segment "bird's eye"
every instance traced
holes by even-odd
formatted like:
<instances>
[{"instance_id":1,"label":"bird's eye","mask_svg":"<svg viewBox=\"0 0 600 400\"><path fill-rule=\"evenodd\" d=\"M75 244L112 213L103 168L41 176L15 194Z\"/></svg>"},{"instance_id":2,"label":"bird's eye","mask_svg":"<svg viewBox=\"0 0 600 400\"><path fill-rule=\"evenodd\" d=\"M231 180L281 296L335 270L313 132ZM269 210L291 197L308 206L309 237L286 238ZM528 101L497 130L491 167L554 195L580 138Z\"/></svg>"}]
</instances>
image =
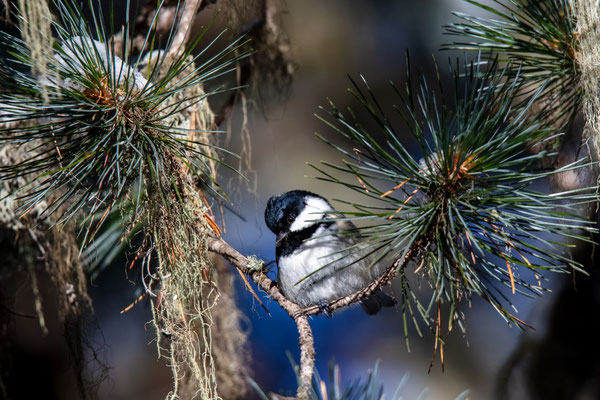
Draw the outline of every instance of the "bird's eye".
<instances>
[{"instance_id":1,"label":"bird's eye","mask_svg":"<svg viewBox=\"0 0 600 400\"><path fill-rule=\"evenodd\" d=\"M291 223L289 224L293 223L294 219L295 221L295 214L290 214L287 219L288 223Z\"/></svg>"}]
</instances>

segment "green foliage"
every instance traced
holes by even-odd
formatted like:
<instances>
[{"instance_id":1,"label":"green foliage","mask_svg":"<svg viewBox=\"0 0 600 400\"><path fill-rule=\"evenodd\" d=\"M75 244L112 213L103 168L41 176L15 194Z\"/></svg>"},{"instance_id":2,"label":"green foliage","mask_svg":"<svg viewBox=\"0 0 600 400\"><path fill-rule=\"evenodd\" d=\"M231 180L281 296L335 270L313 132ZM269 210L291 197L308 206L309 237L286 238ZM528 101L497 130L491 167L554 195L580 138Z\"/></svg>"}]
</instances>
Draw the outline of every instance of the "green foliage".
<instances>
[{"instance_id":1,"label":"green foliage","mask_svg":"<svg viewBox=\"0 0 600 400\"><path fill-rule=\"evenodd\" d=\"M441 304L450 304L448 331L456 321L462 326L458 303L476 294L491 304L507 321L522 327L524 323L509 312L504 305L512 303L503 286L515 293L533 296L543 293L541 280L546 272L566 272L583 267L564 254L564 248L572 247L568 239L588 240L587 232L595 232L594 223L580 214L581 207L596 201L595 188L586 188L558 193L549 193L535 189L547 184L548 178L564 173L575 173L589 165L584 160L553 170L539 168L538 161L555 155L544 149L543 142L552 139L552 129L545 127L541 116L528 117L530 105L543 95L545 87L541 86L523 107L513 108L523 83L519 73L507 84L505 76L515 69L511 64L500 70L496 62L490 62L486 72L482 71L482 63L452 67L451 96L445 96L439 76L433 84L441 93L430 89L431 82L422 77L415 90L409 74L403 90L391 84L401 104L394 106L421 150L421 160L402 144L402 132L387 116L364 79L362 86L355 83L350 91L359 103L373 129L368 129L350 109L345 114L332 103L320 119L350 143L340 146L321 138L345 157L341 164L323 163L327 168L312 166L321 173L319 179L345 186L361 194L365 202L357 203L340 200L352 209L344 212L347 219L357 222L359 233L372 253L399 260L405 327L408 313L417 325L415 308L439 339L442 331ZM412 288L405 262L408 254L434 291L428 304L422 304Z\"/></svg>"},{"instance_id":2,"label":"green foliage","mask_svg":"<svg viewBox=\"0 0 600 400\"><path fill-rule=\"evenodd\" d=\"M104 221L101 228L90 243L81 251L81 260L92 282L104 269L110 266L116 257L130 249L132 242L143 240L143 227L149 222L144 218L133 220L135 209L135 204L126 201L122 204L117 205L107 216ZM135 262L139 261L142 253L139 251L148 245L142 242L133 258ZM92 224L98 224L99 220L103 217L99 212L90 217Z\"/></svg>"},{"instance_id":3,"label":"green foliage","mask_svg":"<svg viewBox=\"0 0 600 400\"><path fill-rule=\"evenodd\" d=\"M329 382L328 386L316 370L313 376L311 400L380 400L384 398L384 387L379 376L379 363L376 363L373 369L367 372L366 378L343 383L341 377L339 365L329 362ZM403 377L390 400L401 400L406 398L403 394L405 391L409 378L408 374ZM272 400L254 381L250 380L250 383L262 400ZM428 397L429 389L424 389L415 400L426 400ZM468 398L469 391L465 391L458 396L455 400L463 400Z\"/></svg>"},{"instance_id":4,"label":"green foliage","mask_svg":"<svg viewBox=\"0 0 600 400\"><path fill-rule=\"evenodd\" d=\"M471 4L490 14L490 18L479 18L457 12L453 13L464 22L446 25L447 33L474 39L476 41L457 41L446 45L445 48L486 51L499 54L503 60L514 61L510 76L520 72L527 82L523 87L524 93L533 93L539 85L545 85L541 98L554 114L546 117L558 121L568 123L581 108L582 91L578 82L578 69L575 58L579 48L573 0L510 0L504 1L494 0L491 6L476 1L466 0Z\"/></svg>"},{"instance_id":5,"label":"green foliage","mask_svg":"<svg viewBox=\"0 0 600 400\"><path fill-rule=\"evenodd\" d=\"M211 143L188 137L192 129L181 129L173 122L177 116L188 109L196 106L221 89L185 97L185 101L172 101L185 91L219 77L233 70L236 61L247 54L234 55L243 44L240 38L204 60L207 47L194 56L190 52L198 44L206 30L185 50L172 53L159 49L160 40L151 29L147 34L142 55L129 53L133 23L127 20L122 35L125 50L117 56L114 44L100 7L92 0L88 0L86 5L93 18L89 25L76 1L53 1L58 16L52 25L56 35L54 57L46 59L48 75L43 80L29 72L35 70L28 46L19 38L2 32L0 40L12 56L0 69L4 81L9 83L0 97L2 108L1 121L14 124L0 131L0 142L28 146L31 157L21 163L0 166L0 180L26 176L32 183L21 190L25 212L41 202L47 202L46 215L58 213L58 222L65 222L82 213L91 216L83 227L86 232L85 245L95 234L110 211L127 197L135 206L134 221L143 215L144 197L149 191L163 193L167 187L177 186L177 172L182 168L188 169L204 186L215 193L219 192L209 162L219 163ZM161 48L169 49L178 21L176 20L169 36ZM161 9L160 5L154 18L158 18Z\"/></svg>"}]
</instances>

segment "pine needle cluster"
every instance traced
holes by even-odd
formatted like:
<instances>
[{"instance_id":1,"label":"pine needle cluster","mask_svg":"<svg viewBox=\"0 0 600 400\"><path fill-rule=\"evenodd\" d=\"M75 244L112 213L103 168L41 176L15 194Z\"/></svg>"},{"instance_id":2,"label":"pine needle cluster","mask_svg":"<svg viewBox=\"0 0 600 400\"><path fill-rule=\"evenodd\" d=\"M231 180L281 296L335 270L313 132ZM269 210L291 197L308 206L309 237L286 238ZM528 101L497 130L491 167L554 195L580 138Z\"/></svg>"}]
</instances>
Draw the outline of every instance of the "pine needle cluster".
<instances>
[{"instance_id":1,"label":"pine needle cluster","mask_svg":"<svg viewBox=\"0 0 600 400\"><path fill-rule=\"evenodd\" d=\"M235 41L204 61L205 50L193 57L188 49L170 57L158 44L168 49L173 34L163 43L149 30L143 54L115 54L101 10L89 0L87 6L92 14L93 23L89 26L76 2L56 1L57 18L51 24L56 34L53 57L46 59L47 75L41 78L34 73L39 67L28 46L19 38L3 33L0 40L13 56L3 63L0 73L8 85L0 96L2 123L20 122L0 131L0 142L34 146L29 158L21 162L0 167L0 179L7 180L16 177L27 177L30 183L21 189L24 215L42 201L47 201L46 216L60 211L60 224L83 215L102 217L89 219L88 224L82 225L85 235L82 245L88 244L112 210L127 198L137 206L135 220L144 212L145 199L149 191L160 191L166 196L176 173L172 165L184 166L209 190L219 193L210 164L221 162L214 156L214 146L209 142L189 138L189 129L177 128L172 118L205 101L219 89L177 102L170 100L189 88L202 85L231 71L239 57L233 55L242 44L241 40ZM133 28L133 23L127 20L123 36ZM210 131L211 127L196 127L196 132ZM189 48L193 49L201 39L201 35Z\"/></svg>"},{"instance_id":2,"label":"pine needle cluster","mask_svg":"<svg viewBox=\"0 0 600 400\"><path fill-rule=\"evenodd\" d=\"M527 80L521 89L523 94L530 95L535 92L540 85L544 85L544 93L539 99L545 103L541 109L547 113L546 118L547 122L556 122L562 129L571 121L577 112L581 110L581 105L583 92L579 83L580 68L577 62L577 58L580 51L580 36L577 31L576 14L573 0L511 0L505 1L495 0L490 4L469 0L465 0L490 16L488 17L476 17L457 12L453 13L462 21L446 25L447 34L463 37L443 47L450 49L480 51L498 55L502 61L511 61L513 67L510 71L513 75L518 72Z\"/></svg>"},{"instance_id":3,"label":"pine needle cluster","mask_svg":"<svg viewBox=\"0 0 600 400\"><path fill-rule=\"evenodd\" d=\"M320 376L319 372L315 371L312 383L311 400L380 400L387 397L384 396L384 386L381 382L379 368L379 362L377 362L373 368L368 371L365 378L344 382L342 378L339 366L332 361L329 364L328 377L328 382ZM401 380L390 398L392 400L399 400L406 399L405 392L410 378L407 373ZM261 400L277 400L283 397L272 395L270 398L254 381L250 381L253 387L260 397ZM429 390L424 388L415 400L427 400L429 397ZM469 390L457 395L456 400L465 400L469 398ZM293 363L295 369L297 369L296 365Z\"/></svg>"},{"instance_id":4,"label":"pine needle cluster","mask_svg":"<svg viewBox=\"0 0 600 400\"><path fill-rule=\"evenodd\" d=\"M378 261L398 260L404 324L411 318L419 331L418 315L440 340L445 326L449 332L456 323L464 330L459 304L476 294L492 305L508 323L523 327L528 325L513 314L511 295L538 296L545 290L542 283L548 272L564 273L583 269L564 252L581 240L589 240L589 234L596 231L594 222L581 213L582 208L595 202L597 198L593 187L551 194L543 189L551 176L571 171L579 172L591 164L583 159L557 169L543 169L539 161L554 156L543 144L559 135L544 119L544 113L532 115L529 108L547 93L545 84L540 86L525 104L518 99L526 80L520 73L521 69L511 64L501 67L495 59L487 62L459 63L450 66L452 82L447 93L439 75L434 79L420 78L414 83L409 71L404 87L391 86L399 102L392 107L403 124L395 124L364 79L350 89L372 129L368 129L352 110L342 111L331 102L319 118L350 143L343 147L320 137L344 156L343 162L313 166L320 174L318 179L344 186L359 193L365 202L339 201L347 205L346 218L359 224L358 233ZM424 279L432 290L430 300L424 302L413 288L416 280ZM407 128L420 150L420 154L413 153L402 143L403 128ZM417 256L405 260L409 253Z\"/></svg>"}]
</instances>

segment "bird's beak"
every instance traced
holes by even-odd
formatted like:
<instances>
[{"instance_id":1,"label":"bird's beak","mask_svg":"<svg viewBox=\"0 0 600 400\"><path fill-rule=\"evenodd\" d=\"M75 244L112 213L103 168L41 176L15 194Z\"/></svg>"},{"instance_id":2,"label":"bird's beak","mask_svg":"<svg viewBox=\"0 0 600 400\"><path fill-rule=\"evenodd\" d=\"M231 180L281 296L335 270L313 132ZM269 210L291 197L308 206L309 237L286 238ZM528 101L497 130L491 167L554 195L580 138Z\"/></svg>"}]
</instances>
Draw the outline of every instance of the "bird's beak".
<instances>
[{"instance_id":1,"label":"bird's beak","mask_svg":"<svg viewBox=\"0 0 600 400\"><path fill-rule=\"evenodd\" d=\"M280 244L286 238L288 234L287 232L282 232L278 234L276 238L276 246Z\"/></svg>"}]
</instances>

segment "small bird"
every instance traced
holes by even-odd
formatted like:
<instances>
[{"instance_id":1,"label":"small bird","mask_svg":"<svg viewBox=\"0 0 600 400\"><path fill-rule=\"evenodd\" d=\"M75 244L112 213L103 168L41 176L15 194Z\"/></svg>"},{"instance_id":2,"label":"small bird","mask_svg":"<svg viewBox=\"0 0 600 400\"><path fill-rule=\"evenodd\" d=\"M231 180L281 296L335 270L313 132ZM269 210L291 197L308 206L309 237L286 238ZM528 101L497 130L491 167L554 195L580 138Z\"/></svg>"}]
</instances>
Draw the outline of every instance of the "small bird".
<instances>
[{"instance_id":1,"label":"small bird","mask_svg":"<svg viewBox=\"0 0 600 400\"><path fill-rule=\"evenodd\" d=\"M310 192L301 190L294 190L270 198L265 209L265 222L269 229L276 234L276 259L278 267L278 286L286 298L304 307L318 305L327 316L332 315L326 306L328 302L354 293L364 288L382 274L386 266L379 264L371 265L373 260L372 256L366 256L355 236L347 233L357 229L351 222L343 219L337 220L339 214L324 197ZM382 307L393 307L396 303L395 299L379 290L369 297L362 300L361 305L368 315L376 314Z\"/></svg>"}]
</instances>

